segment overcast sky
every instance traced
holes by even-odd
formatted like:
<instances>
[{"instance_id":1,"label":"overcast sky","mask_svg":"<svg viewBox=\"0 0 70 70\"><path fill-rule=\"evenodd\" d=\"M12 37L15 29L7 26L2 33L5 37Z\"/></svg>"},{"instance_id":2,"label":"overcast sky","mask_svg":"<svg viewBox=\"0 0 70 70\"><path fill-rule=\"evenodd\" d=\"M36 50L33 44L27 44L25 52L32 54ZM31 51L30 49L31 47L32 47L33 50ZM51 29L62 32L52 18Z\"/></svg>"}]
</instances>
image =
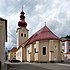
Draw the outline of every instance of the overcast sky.
<instances>
[{"instance_id":1,"label":"overcast sky","mask_svg":"<svg viewBox=\"0 0 70 70\"><path fill-rule=\"evenodd\" d=\"M53 32L54 33L58 36L60 37L68 35L70 35L70 0L0 0L0 17L3 17L1 18L7 19L8 23L8 42L6 43L6 47L9 48L16 46L16 30L18 26L17 27L18 23L20 14L22 8L22 4L24 8L23 9L25 13L25 17L26 17L25 19L28 25L27 27L29 30L29 36L30 36L41 28L45 25L45 21L46 22L46 26L48 26Z\"/></svg>"}]
</instances>

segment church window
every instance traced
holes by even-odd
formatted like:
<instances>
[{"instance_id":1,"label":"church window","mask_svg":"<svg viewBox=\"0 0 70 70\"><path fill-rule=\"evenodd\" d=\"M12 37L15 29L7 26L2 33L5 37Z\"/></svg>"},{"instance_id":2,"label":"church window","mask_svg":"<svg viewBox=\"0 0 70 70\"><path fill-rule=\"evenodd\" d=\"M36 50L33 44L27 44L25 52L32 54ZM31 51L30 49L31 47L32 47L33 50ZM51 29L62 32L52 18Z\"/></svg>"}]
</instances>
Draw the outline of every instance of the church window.
<instances>
[{"instance_id":1,"label":"church window","mask_svg":"<svg viewBox=\"0 0 70 70\"><path fill-rule=\"evenodd\" d=\"M34 48L34 52L36 53L36 48Z\"/></svg>"},{"instance_id":2,"label":"church window","mask_svg":"<svg viewBox=\"0 0 70 70\"><path fill-rule=\"evenodd\" d=\"M64 46L64 43L62 43L62 46Z\"/></svg>"},{"instance_id":3,"label":"church window","mask_svg":"<svg viewBox=\"0 0 70 70\"><path fill-rule=\"evenodd\" d=\"M57 48L55 45L55 50Z\"/></svg>"},{"instance_id":4,"label":"church window","mask_svg":"<svg viewBox=\"0 0 70 70\"><path fill-rule=\"evenodd\" d=\"M24 34L24 37L26 37L26 34Z\"/></svg>"},{"instance_id":5,"label":"church window","mask_svg":"<svg viewBox=\"0 0 70 70\"><path fill-rule=\"evenodd\" d=\"M64 52L64 49L62 49L62 52Z\"/></svg>"},{"instance_id":6,"label":"church window","mask_svg":"<svg viewBox=\"0 0 70 70\"><path fill-rule=\"evenodd\" d=\"M28 53L29 55L29 51L28 49Z\"/></svg>"},{"instance_id":7,"label":"church window","mask_svg":"<svg viewBox=\"0 0 70 70\"><path fill-rule=\"evenodd\" d=\"M70 53L70 48L69 51Z\"/></svg>"},{"instance_id":8,"label":"church window","mask_svg":"<svg viewBox=\"0 0 70 70\"><path fill-rule=\"evenodd\" d=\"M70 43L67 45L70 46Z\"/></svg>"},{"instance_id":9,"label":"church window","mask_svg":"<svg viewBox=\"0 0 70 70\"><path fill-rule=\"evenodd\" d=\"M57 50L57 46L55 46L55 50Z\"/></svg>"},{"instance_id":10,"label":"church window","mask_svg":"<svg viewBox=\"0 0 70 70\"><path fill-rule=\"evenodd\" d=\"M42 51L43 49L43 55L46 55L46 47L43 47Z\"/></svg>"},{"instance_id":11,"label":"church window","mask_svg":"<svg viewBox=\"0 0 70 70\"><path fill-rule=\"evenodd\" d=\"M21 33L21 37L23 37L23 33Z\"/></svg>"}]
</instances>

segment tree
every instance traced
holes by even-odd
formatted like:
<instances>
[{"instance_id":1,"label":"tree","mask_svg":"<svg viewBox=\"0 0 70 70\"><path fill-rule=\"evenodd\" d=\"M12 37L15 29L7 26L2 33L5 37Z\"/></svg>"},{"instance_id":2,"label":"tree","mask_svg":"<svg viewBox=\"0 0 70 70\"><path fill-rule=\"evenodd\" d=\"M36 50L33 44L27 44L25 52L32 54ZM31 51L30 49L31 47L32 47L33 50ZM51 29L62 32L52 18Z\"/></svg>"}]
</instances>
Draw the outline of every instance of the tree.
<instances>
[{"instance_id":1,"label":"tree","mask_svg":"<svg viewBox=\"0 0 70 70\"><path fill-rule=\"evenodd\" d=\"M68 35L64 37L67 39L70 39L70 35Z\"/></svg>"}]
</instances>

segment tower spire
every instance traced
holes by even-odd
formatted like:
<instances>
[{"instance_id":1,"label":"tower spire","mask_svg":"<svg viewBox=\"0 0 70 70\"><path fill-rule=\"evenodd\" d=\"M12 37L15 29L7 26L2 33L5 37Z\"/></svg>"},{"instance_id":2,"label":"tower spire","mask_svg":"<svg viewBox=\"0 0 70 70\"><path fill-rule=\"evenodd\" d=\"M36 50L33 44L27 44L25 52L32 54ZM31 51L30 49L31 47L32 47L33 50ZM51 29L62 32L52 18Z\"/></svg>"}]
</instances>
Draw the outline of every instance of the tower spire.
<instances>
[{"instance_id":1,"label":"tower spire","mask_svg":"<svg viewBox=\"0 0 70 70\"><path fill-rule=\"evenodd\" d=\"M23 11L23 4L22 6L22 13Z\"/></svg>"},{"instance_id":2,"label":"tower spire","mask_svg":"<svg viewBox=\"0 0 70 70\"><path fill-rule=\"evenodd\" d=\"M46 22L44 22L45 24L46 27Z\"/></svg>"},{"instance_id":3,"label":"tower spire","mask_svg":"<svg viewBox=\"0 0 70 70\"><path fill-rule=\"evenodd\" d=\"M20 21L18 22L18 26L21 27L26 27L27 25L26 21L25 23L25 18L24 14L25 14L23 10L23 5L22 7L22 11L20 13Z\"/></svg>"}]
</instances>

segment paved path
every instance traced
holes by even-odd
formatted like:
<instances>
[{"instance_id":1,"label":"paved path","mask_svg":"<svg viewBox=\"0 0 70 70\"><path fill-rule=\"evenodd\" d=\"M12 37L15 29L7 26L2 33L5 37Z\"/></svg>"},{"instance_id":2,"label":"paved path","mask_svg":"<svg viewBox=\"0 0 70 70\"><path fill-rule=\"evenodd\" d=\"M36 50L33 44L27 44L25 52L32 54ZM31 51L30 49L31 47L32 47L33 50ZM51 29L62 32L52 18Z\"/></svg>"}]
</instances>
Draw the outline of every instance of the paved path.
<instances>
[{"instance_id":1,"label":"paved path","mask_svg":"<svg viewBox=\"0 0 70 70\"><path fill-rule=\"evenodd\" d=\"M7 65L8 65L7 69L5 68L4 70L70 70L70 64L66 64L58 63L8 63ZM6 64L5 66L6 68Z\"/></svg>"},{"instance_id":2,"label":"paved path","mask_svg":"<svg viewBox=\"0 0 70 70\"><path fill-rule=\"evenodd\" d=\"M70 67L70 64L69 64L57 63L57 65L68 66Z\"/></svg>"},{"instance_id":3,"label":"paved path","mask_svg":"<svg viewBox=\"0 0 70 70\"><path fill-rule=\"evenodd\" d=\"M7 70L50 70L48 69L47 69L36 66L29 64L16 64L14 65L7 65L9 66Z\"/></svg>"},{"instance_id":4,"label":"paved path","mask_svg":"<svg viewBox=\"0 0 70 70\"><path fill-rule=\"evenodd\" d=\"M70 64L58 63L46 63L48 64L44 63L37 64L39 63L35 64L31 64L33 65L47 69L52 70L70 70Z\"/></svg>"}]
</instances>

